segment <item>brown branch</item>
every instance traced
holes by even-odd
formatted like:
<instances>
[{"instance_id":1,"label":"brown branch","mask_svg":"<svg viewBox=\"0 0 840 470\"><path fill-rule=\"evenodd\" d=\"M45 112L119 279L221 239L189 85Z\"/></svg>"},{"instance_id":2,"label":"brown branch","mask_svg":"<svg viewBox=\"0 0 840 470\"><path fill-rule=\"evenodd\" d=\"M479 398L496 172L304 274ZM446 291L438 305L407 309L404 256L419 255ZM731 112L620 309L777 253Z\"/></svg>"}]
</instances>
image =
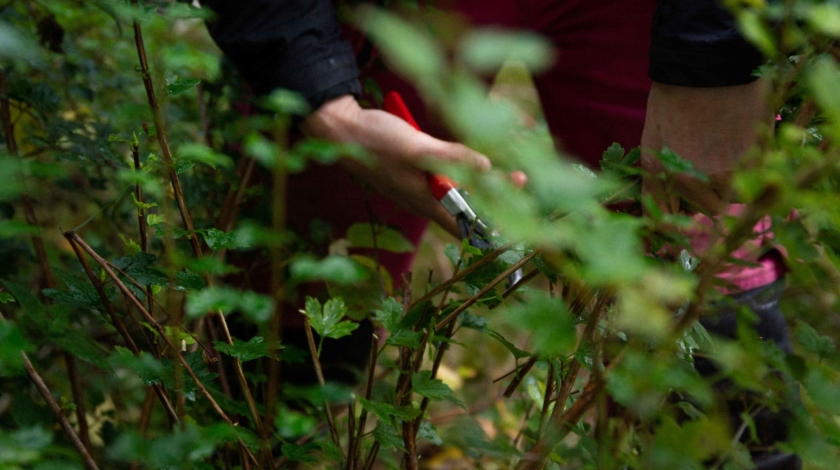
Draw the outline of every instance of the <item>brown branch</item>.
<instances>
[{"instance_id":1,"label":"brown branch","mask_svg":"<svg viewBox=\"0 0 840 470\"><path fill-rule=\"evenodd\" d=\"M322 368L320 362L317 349L311 327L308 317L304 317L304 326L311 355L312 355L313 363L319 383L322 387L325 386L325 381ZM335 445L341 450L338 432L329 402L325 398L324 402L324 406L327 418L331 436ZM342 451L342 459L344 455Z\"/></svg>"},{"instance_id":2,"label":"brown branch","mask_svg":"<svg viewBox=\"0 0 840 470\"><path fill-rule=\"evenodd\" d=\"M86 409L82 387L76 366L76 358L70 353L64 350L63 355L71 387L71 391L76 411L76 415L79 428L80 439L89 453L92 448L89 437L89 428L86 413ZM5 73L0 72L0 117L7 147L7 151L12 155L18 155L17 143L14 136L14 125L11 119L10 104L8 94L7 77ZM55 280L50 269L42 237L37 232L31 236L31 241L36 254L44 286L48 288L56 288ZM25 195L21 195L26 220L29 225L40 228L31 200Z\"/></svg>"},{"instance_id":3,"label":"brown branch","mask_svg":"<svg viewBox=\"0 0 840 470\"><path fill-rule=\"evenodd\" d=\"M366 409L362 408L359 419L358 428L354 442L356 444L348 449L348 465L351 470L356 468L356 460L361 448L361 439L364 433L368 413ZM369 401L371 397L373 384L375 380L375 369L378 352L378 338L375 332L372 336L369 359L368 374L365 391L365 399Z\"/></svg>"},{"instance_id":4,"label":"brown branch","mask_svg":"<svg viewBox=\"0 0 840 470\"><path fill-rule=\"evenodd\" d=\"M167 139L165 126L162 111L156 97L151 77L141 27L136 20L133 25L136 49L138 54L143 81L150 107L152 112L165 169L169 176L172 188L185 229L189 231L189 237L190 243L196 257L201 258L203 254L185 198L178 176L173 164L172 155ZM269 439L246 378L239 359L234 358L234 366L245 400L253 419L264 449L269 449ZM216 316L222 328L223 337L228 344L233 344L233 340L223 314L217 312ZM273 468L270 450L267 456ZM132 4L137 5L136 0L132 0ZM209 277L206 284L211 285Z\"/></svg>"},{"instance_id":5,"label":"brown branch","mask_svg":"<svg viewBox=\"0 0 840 470\"><path fill-rule=\"evenodd\" d=\"M504 398L510 398L515 390L521 383L524 378L531 369L536 363L538 359L536 355L530 357L528 361L523 365L521 367L517 367L514 371L516 374L514 378L505 390L503 394Z\"/></svg>"},{"instance_id":6,"label":"brown branch","mask_svg":"<svg viewBox=\"0 0 840 470\"><path fill-rule=\"evenodd\" d=\"M86 467L90 470L98 470L98 467L72 426L62 412L61 408L53 397L51 392L33 366L25 352L21 351L21 356L24 367L28 376L55 415L62 429L71 443L79 453ZM6 321L2 313L0 313L0 321Z\"/></svg>"},{"instance_id":7,"label":"brown branch","mask_svg":"<svg viewBox=\"0 0 840 470\"><path fill-rule=\"evenodd\" d=\"M471 306L483 296L497 285L505 281L507 277L521 268L528 263L532 259L540 253L539 249L534 251L512 265L490 282L475 295L466 301L454 311L436 324L435 331L439 331L450 322L454 320L464 311Z\"/></svg>"},{"instance_id":8,"label":"brown branch","mask_svg":"<svg viewBox=\"0 0 840 470\"><path fill-rule=\"evenodd\" d=\"M209 402L218 415L229 425L233 427L237 426L233 422L221 408L209 392L184 358L180 353L180 348L174 344L167 334L165 330L149 313L143 305L123 283L118 276L110 267L108 262L100 256L83 240L75 232L66 232L65 237L73 240L97 262L111 279L117 287L135 306L155 329L171 350L175 357L195 383L200 392ZM248 451L249 456L256 462L256 458ZM246 444L238 437L239 442L243 447ZM258 468L262 467L257 464Z\"/></svg>"},{"instance_id":9,"label":"brown branch","mask_svg":"<svg viewBox=\"0 0 840 470\"><path fill-rule=\"evenodd\" d=\"M573 405L557 419L553 419L550 427L545 436L536 443L528 453L524 455L517 466L517 470L537 470L542 469L546 460L555 446L571 431L572 425L580 420L583 416L594 404L598 395L605 385L603 380L591 380ZM555 409L561 405L555 405Z\"/></svg>"}]
</instances>

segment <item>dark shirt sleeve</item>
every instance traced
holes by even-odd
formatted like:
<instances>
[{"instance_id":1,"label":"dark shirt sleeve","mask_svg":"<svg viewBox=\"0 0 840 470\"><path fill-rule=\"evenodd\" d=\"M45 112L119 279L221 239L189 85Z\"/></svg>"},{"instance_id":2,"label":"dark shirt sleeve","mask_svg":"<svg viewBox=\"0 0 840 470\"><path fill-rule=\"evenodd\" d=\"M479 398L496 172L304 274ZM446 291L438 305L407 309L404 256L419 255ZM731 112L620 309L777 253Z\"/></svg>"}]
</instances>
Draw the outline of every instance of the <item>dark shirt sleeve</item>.
<instances>
[{"instance_id":1,"label":"dark shirt sleeve","mask_svg":"<svg viewBox=\"0 0 840 470\"><path fill-rule=\"evenodd\" d=\"M653 21L649 75L655 81L668 84L695 87L713 87L747 84L757 79L752 72L765 61L762 54L739 34L735 18L715 0L659 0Z\"/></svg>"},{"instance_id":2,"label":"dark shirt sleeve","mask_svg":"<svg viewBox=\"0 0 840 470\"><path fill-rule=\"evenodd\" d=\"M316 109L327 100L346 94L358 96L361 92L358 69L351 45L342 38L339 24L330 0L203 0L202 5L209 7L217 14L207 25L214 40L248 82L257 96L266 95L279 87L302 93L312 109Z\"/></svg>"}]
</instances>

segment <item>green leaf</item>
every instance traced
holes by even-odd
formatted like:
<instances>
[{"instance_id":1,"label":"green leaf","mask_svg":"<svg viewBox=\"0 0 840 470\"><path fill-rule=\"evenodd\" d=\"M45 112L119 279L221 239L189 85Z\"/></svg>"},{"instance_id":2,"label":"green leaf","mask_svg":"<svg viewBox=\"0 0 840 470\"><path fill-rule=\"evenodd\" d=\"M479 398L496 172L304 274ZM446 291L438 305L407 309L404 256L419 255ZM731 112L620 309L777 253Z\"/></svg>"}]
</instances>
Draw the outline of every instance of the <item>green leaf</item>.
<instances>
[{"instance_id":1,"label":"green leaf","mask_svg":"<svg viewBox=\"0 0 840 470\"><path fill-rule=\"evenodd\" d=\"M554 55L552 44L545 38L535 33L524 31L509 31L497 29L482 28L474 30L468 34L461 44L460 53L462 59L477 71L494 73L504 65L506 61L513 59L523 64L532 72L537 72L547 69L553 61Z\"/></svg>"},{"instance_id":2,"label":"green leaf","mask_svg":"<svg viewBox=\"0 0 840 470\"><path fill-rule=\"evenodd\" d=\"M160 285L165 285L168 280L167 275L155 268L156 256L152 254L144 252L140 252L132 256L126 256L115 259L111 264L143 286ZM130 288L134 286L131 282L126 280L125 282Z\"/></svg>"},{"instance_id":3,"label":"green leaf","mask_svg":"<svg viewBox=\"0 0 840 470\"><path fill-rule=\"evenodd\" d=\"M373 432L374 439L382 445L389 447L393 450L399 450L406 451L403 445L403 441L396 427L386 421L380 420Z\"/></svg>"},{"instance_id":4,"label":"green leaf","mask_svg":"<svg viewBox=\"0 0 840 470\"><path fill-rule=\"evenodd\" d=\"M381 226L374 227L369 223L358 223L351 226L347 232L347 237L355 248L372 248L399 253L409 253L415 251L415 247L404 237L400 231L392 228Z\"/></svg>"},{"instance_id":5,"label":"green leaf","mask_svg":"<svg viewBox=\"0 0 840 470\"><path fill-rule=\"evenodd\" d=\"M84 332L72 329L66 334L57 336L52 339L59 348L70 353L74 356L98 367L102 369L110 369L107 359L107 351L98 343L93 340Z\"/></svg>"},{"instance_id":6,"label":"green leaf","mask_svg":"<svg viewBox=\"0 0 840 470\"><path fill-rule=\"evenodd\" d=\"M272 92L266 101L266 106L273 111L284 114L304 116L310 112L310 108L307 102L300 93L286 89L278 88Z\"/></svg>"},{"instance_id":7,"label":"green leaf","mask_svg":"<svg viewBox=\"0 0 840 470\"><path fill-rule=\"evenodd\" d=\"M149 208L157 207L157 203L147 203L139 201L134 193L131 193L132 199L135 205L138 209L151 209Z\"/></svg>"},{"instance_id":8,"label":"green leaf","mask_svg":"<svg viewBox=\"0 0 840 470\"><path fill-rule=\"evenodd\" d=\"M101 308L102 304L101 300L93 285L88 281L83 281L68 273L55 270L54 274L63 281L69 289L68 291L63 291L55 289L43 289L42 293L58 304L66 305L74 307ZM105 289L108 300L112 303L117 297L117 290L113 287L109 287Z\"/></svg>"},{"instance_id":9,"label":"green leaf","mask_svg":"<svg viewBox=\"0 0 840 470\"><path fill-rule=\"evenodd\" d=\"M482 332L487 331L488 320L483 317L477 316L472 314L468 312L463 312L460 316L460 322L461 326L467 328L476 330Z\"/></svg>"},{"instance_id":10,"label":"green leaf","mask_svg":"<svg viewBox=\"0 0 840 470\"><path fill-rule=\"evenodd\" d=\"M381 420L393 425L396 419L402 422L412 421L420 415L420 409L412 406L397 407L391 404L367 400L361 397L358 397L360 403L364 409L375 414Z\"/></svg>"},{"instance_id":11,"label":"green leaf","mask_svg":"<svg viewBox=\"0 0 840 470\"><path fill-rule=\"evenodd\" d=\"M150 226L154 226L162 223L165 222L165 218L163 214L147 214L147 224Z\"/></svg>"},{"instance_id":12,"label":"green leaf","mask_svg":"<svg viewBox=\"0 0 840 470\"><path fill-rule=\"evenodd\" d=\"M11 302L15 302L15 301L14 297L10 294L5 292L0 292L0 304L5 304Z\"/></svg>"},{"instance_id":13,"label":"green leaf","mask_svg":"<svg viewBox=\"0 0 840 470\"><path fill-rule=\"evenodd\" d=\"M167 94L171 96L181 94L193 88L199 84L202 80L191 78L183 78L174 81L166 86Z\"/></svg>"},{"instance_id":14,"label":"green leaf","mask_svg":"<svg viewBox=\"0 0 840 470\"><path fill-rule=\"evenodd\" d=\"M834 353L836 348L834 342L830 337L819 334L816 330L806 323L799 321L795 333L798 341L803 348L822 357L828 357Z\"/></svg>"},{"instance_id":15,"label":"green leaf","mask_svg":"<svg viewBox=\"0 0 840 470\"><path fill-rule=\"evenodd\" d=\"M242 240L237 231L232 231L226 233L214 228L210 228L201 232L205 241L212 251L216 252L223 249L234 249L242 247L248 247L249 245Z\"/></svg>"},{"instance_id":16,"label":"green leaf","mask_svg":"<svg viewBox=\"0 0 840 470\"><path fill-rule=\"evenodd\" d=\"M406 329L400 329L395 332L390 334L386 341L386 344L397 346L402 346L410 348L419 348L423 333L419 331L414 331Z\"/></svg>"},{"instance_id":17,"label":"green leaf","mask_svg":"<svg viewBox=\"0 0 840 470\"><path fill-rule=\"evenodd\" d=\"M431 378L432 372L429 370L423 370L412 375L412 390L418 394L433 400L450 400L463 407L462 403L454 397L453 393L450 387L441 380Z\"/></svg>"},{"instance_id":18,"label":"green leaf","mask_svg":"<svg viewBox=\"0 0 840 470\"><path fill-rule=\"evenodd\" d=\"M172 359L166 358L161 360L161 364L163 368L160 378L163 384L169 389L182 391L187 399L191 401L195 401L198 388L194 380L185 371L183 375L182 388L176 387L174 371L174 364ZM196 351L184 354L183 357L201 383L206 387L211 384L217 375L209 370L203 359L201 351ZM183 367L179 362L177 367Z\"/></svg>"},{"instance_id":19,"label":"green leaf","mask_svg":"<svg viewBox=\"0 0 840 470\"><path fill-rule=\"evenodd\" d=\"M254 336L247 343L236 338L233 338L233 345L228 344L221 341L214 341L214 345L217 350L233 357L238 358L241 362L245 362L259 358L271 356L271 351L283 349L279 342L269 343L264 343L264 339L259 336Z\"/></svg>"},{"instance_id":20,"label":"green leaf","mask_svg":"<svg viewBox=\"0 0 840 470\"><path fill-rule=\"evenodd\" d=\"M206 283L201 275L187 269L184 271L179 271L175 273L175 278L179 287L183 289L202 289L206 287Z\"/></svg>"},{"instance_id":21,"label":"green leaf","mask_svg":"<svg viewBox=\"0 0 840 470\"><path fill-rule=\"evenodd\" d=\"M0 430L0 463L0 467L11 470L17 470L23 468L17 465L32 464L42 459L42 453L46 451L48 447L52 442L52 434L46 429L39 426L33 426L31 427L25 427L14 431Z\"/></svg>"},{"instance_id":22,"label":"green leaf","mask_svg":"<svg viewBox=\"0 0 840 470\"><path fill-rule=\"evenodd\" d=\"M277 433L284 439L294 439L308 434L317 426L318 421L315 417L289 409L285 406L278 407L277 416L275 419L275 428Z\"/></svg>"},{"instance_id":23,"label":"green leaf","mask_svg":"<svg viewBox=\"0 0 840 470\"><path fill-rule=\"evenodd\" d=\"M282 454L290 460L293 461L297 461L307 463L313 463L318 460L311 454L312 451L320 448L315 442L309 442L303 446L292 442L287 442L282 445L281 450Z\"/></svg>"},{"instance_id":24,"label":"green leaf","mask_svg":"<svg viewBox=\"0 0 840 470\"><path fill-rule=\"evenodd\" d=\"M0 321L0 376L7 377L19 375L24 372L22 356L22 352L30 353L34 351L34 347L26 340L19 330L14 324L4 321Z\"/></svg>"},{"instance_id":25,"label":"green leaf","mask_svg":"<svg viewBox=\"0 0 840 470\"><path fill-rule=\"evenodd\" d=\"M312 328L321 336L336 339L348 335L358 327L357 323L340 320L346 315L347 311L343 301L340 297L328 300L322 309L318 300L311 297L307 297L304 314L309 318Z\"/></svg>"},{"instance_id":26,"label":"green leaf","mask_svg":"<svg viewBox=\"0 0 840 470\"><path fill-rule=\"evenodd\" d=\"M437 44L426 34L395 15L376 9L367 9L362 12L362 28L369 32L369 36L378 47L387 61L397 72L406 77L410 77L414 80L421 80L441 75L444 69L443 54Z\"/></svg>"},{"instance_id":27,"label":"green leaf","mask_svg":"<svg viewBox=\"0 0 840 470\"><path fill-rule=\"evenodd\" d=\"M145 351L141 352L139 356L135 356L131 351L126 348L119 346L115 346L115 352L110 355L107 359L111 366L118 367L124 367L138 375L143 382L147 385L152 385L160 383L164 368L163 364Z\"/></svg>"},{"instance_id":28,"label":"green leaf","mask_svg":"<svg viewBox=\"0 0 840 470\"><path fill-rule=\"evenodd\" d=\"M417 434L418 438L426 439L433 444L440 447L443 443L442 439L440 438L431 422L425 420L422 421Z\"/></svg>"},{"instance_id":29,"label":"green leaf","mask_svg":"<svg viewBox=\"0 0 840 470\"><path fill-rule=\"evenodd\" d=\"M695 170L692 162L684 159L667 147L663 147L660 152L655 152L655 154L668 172L676 174L684 174L695 178L700 181L705 183L708 182L708 177L703 173Z\"/></svg>"},{"instance_id":30,"label":"green leaf","mask_svg":"<svg viewBox=\"0 0 840 470\"><path fill-rule=\"evenodd\" d=\"M296 282L305 282L321 280L338 284L356 284L364 281L368 279L368 274L364 267L348 256L330 255L321 260L317 260L307 256L299 257L293 260L290 269L292 279Z\"/></svg>"},{"instance_id":31,"label":"green leaf","mask_svg":"<svg viewBox=\"0 0 840 470\"><path fill-rule=\"evenodd\" d=\"M221 153L214 151L205 145L194 143L187 143L178 148L176 154L179 161L186 161L194 163L200 163L205 164L215 169L218 167L229 168L233 165L231 158Z\"/></svg>"},{"instance_id":32,"label":"green leaf","mask_svg":"<svg viewBox=\"0 0 840 470\"><path fill-rule=\"evenodd\" d=\"M532 354L522 350L518 348L510 342L499 333L493 330L488 328L487 332L490 336L494 338L504 345L506 349L512 353L515 359L519 359L532 356Z\"/></svg>"},{"instance_id":33,"label":"green leaf","mask_svg":"<svg viewBox=\"0 0 840 470\"><path fill-rule=\"evenodd\" d=\"M577 341L576 322L561 299L552 298L544 292L534 292L529 295L527 302L522 304L511 307L507 310L507 318L516 319L515 325L531 333L531 341L537 350L544 355L551 356L565 355L574 351ZM494 332L493 337L501 341L499 333ZM521 355L514 353L515 358L520 359Z\"/></svg>"},{"instance_id":34,"label":"green leaf","mask_svg":"<svg viewBox=\"0 0 840 470\"><path fill-rule=\"evenodd\" d=\"M244 316L256 323L260 323L268 321L274 313L275 309L275 302L271 297L251 291L244 291L239 298L239 307Z\"/></svg>"},{"instance_id":35,"label":"green leaf","mask_svg":"<svg viewBox=\"0 0 840 470\"><path fill-rule=\"evenodd\" d=\"M392 333L400 329L400 324L402 317L402 313L403 309L400 303L396 301L393 297L389 297L382 302L381 309L375 311L376 318L386 330Z\"/></svg>"}]
</instances>

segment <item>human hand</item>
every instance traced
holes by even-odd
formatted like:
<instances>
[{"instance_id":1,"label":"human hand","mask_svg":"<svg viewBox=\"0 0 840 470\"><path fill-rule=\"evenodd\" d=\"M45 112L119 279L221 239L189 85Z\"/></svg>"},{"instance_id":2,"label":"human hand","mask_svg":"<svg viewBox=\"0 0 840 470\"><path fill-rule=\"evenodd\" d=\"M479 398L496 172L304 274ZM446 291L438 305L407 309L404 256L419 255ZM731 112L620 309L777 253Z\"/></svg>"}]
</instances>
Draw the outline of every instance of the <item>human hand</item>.
<instances>
[{"instance_id":1,"label":"human hand","mask_svg":"<svg viewBox=\"0 0 840 470\"><path fill-rule=\"evenodd\" d=\"M427 182L423 163L427 160L462 163L483 171L490 169L491 163L487 157L461 144L443 141L417 130L400 118L380 110L362 109L351 95L345 95L325 103L303 121L301 128L307 135L338 142L352 142L360 145L377 157L376 165L368 166L349 159L342 160L342 164L353 174L372 186L378 192L410 212L436 222L455 236L461 238L455 220L432 194ZM524 185L524 174L512 175L515 184Z\"/></svg>"},{"instance_id":2,"label":"human hand","mask_svg":"<svg viewBox=\"0 0 840 470\"><path fill-rule=\"evenodd\" d=\"M679 198L683 198L700 211L715 215L723 213L732 202L729 187L730 178L740 159L756 143L761 125L773 126L773 116L767 104L768 83L760 79L747 85L707 88L695 88L654 83L649 96L646 118L642 139L642 167L650 176L643 180L643 193L650 194L663 212L674 213L679 212ZM687 175L677 175L671 181L654 177L664 170L662 163L651 151L658 151L666 146L694 165L694 169L706 174L710 182L705 183Z\"/></svg>"}]
</instances>

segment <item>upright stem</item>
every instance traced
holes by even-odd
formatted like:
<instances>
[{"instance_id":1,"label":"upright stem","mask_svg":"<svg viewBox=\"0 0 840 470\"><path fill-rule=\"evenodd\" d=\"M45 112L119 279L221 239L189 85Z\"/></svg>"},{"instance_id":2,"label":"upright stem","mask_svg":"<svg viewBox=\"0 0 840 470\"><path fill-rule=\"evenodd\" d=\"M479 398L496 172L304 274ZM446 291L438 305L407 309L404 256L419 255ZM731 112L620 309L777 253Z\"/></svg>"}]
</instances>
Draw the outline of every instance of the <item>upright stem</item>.
<instances>
[{"instance_id":1,"label":"upright stem","mask_svg":"<svg viewBox=\"0 0 840 470\"><path fill-rule=\"evenodd\" d=\"M56 417L61 427L65 434L82 458L85 465L88 470L98 470L98 466L90 455L90 453L74 430L72 426L64 415L60 407L53 397L51 392L35 369L28 357L22 350L21 352L22 361L27 374ZM5 318L0 312L0 321L5 322Z\"/></svg>"},{"instance_id":2,"label":"upright stem","mask_svg":"<svg viewBox=\"0 0 840 470\"><path fill-rule=\"evenodd\" d=\"M89 453L92 448L89 437L89 432L83 390L77 370L75 357L65 350L62 354L64 358L74 403L81 441ZM39 233L31 235L31 241L37 257L44 286L52 289L56 288L55 280L50 269L49 264L39 226L32 202L26 195L21 195L21 200L23 204L26 219L28 224L39 229ZM7 78L5 73L0 70L0 117L7 147L7 151L12 155L17 156L18 152L17 143L14 136L14 126L12 122L8 94Z\"/></svg>"},{"instance_id":3,"label":"upright stem","mask_svg":"<svg viewBox=\"0 0 840 470\"><path fill-rule=\"evenodd\" d=\"M141 69L142 77L150 108L152 112L165 169L169 176L174 194L185 229L189 231L189 240L196 257L201 258L203 255L200 243L194 230L194 226L177 173L173 165L172 154L167 140L162 111L156 97L151 77L141 27L135 20L133 26L135 43ZM234 358L234 367L247 405L254 421L257 432L261 439L268 463L273 467L273 463L269 447L269 439L243 370L239 359ZM225 340L229 345L234 343L224 316L217 312L217 317ZM136 0L131 1L136 6ZM207 285L212 283L207 279ZM144 307L143 312L148 313Z\"/></svg>"},{"instance_id":4,"label":"upright stem","mask_svg":"<svg viewBox=\"0 0 840 470\"><path fill-rule=\"evenodd\" d=\"M325 381L313 335L309 319L305 317L304 320L304 327L317 378L319 383L322 387L325 385ZM340 441L338 432L329 402L325 398L324 403L325 411L327 418L331 436L335 445L340 449Z\"/></svg>"}]
</instances>

